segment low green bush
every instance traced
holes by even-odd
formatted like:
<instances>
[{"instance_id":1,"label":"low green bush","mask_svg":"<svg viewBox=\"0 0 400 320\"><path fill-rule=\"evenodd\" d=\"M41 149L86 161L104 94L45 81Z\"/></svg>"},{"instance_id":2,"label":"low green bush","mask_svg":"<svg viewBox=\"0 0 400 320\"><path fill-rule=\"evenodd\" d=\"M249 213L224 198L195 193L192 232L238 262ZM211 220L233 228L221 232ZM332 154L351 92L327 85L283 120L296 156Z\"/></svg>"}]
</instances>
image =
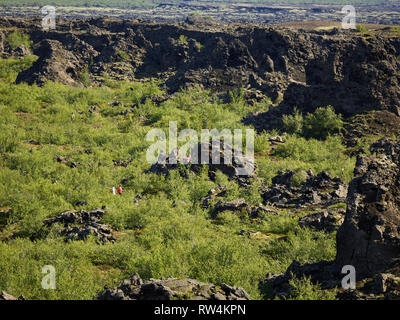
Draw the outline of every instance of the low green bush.
<instances>
[{"instance_id":1,"label":"low green bush","mask_svg":"<svg viewBox=\"0 0 400 320\"><path fill-rule=\"evenodd\" d=\"M302 115L296 107L292 115L283 115L282 119L283 123L283 129L287 132L291 134L300 134L303 132L303 128L304 120Z\"/></svg>"},{"instance_id":2,"label":"low green bush","mask_svg":"<svg viewBox=\"0 0 400 320\"><path fill-rule=\"evenodd\" d=\"M33 43L30 39L29 35L16 31L12 32L7 35L7 41L11 48L15 49L16 48L22 45L24 45L27 49L31 50L32 45Z\"/></svg>"},{"instance_id":3,"label":"low green bush","mask_svg":"<svg viewBox=\"0 0 400 320\"><path fill-rule=\"evenodd\" d=\"M325 139L330 135L339 133L343 128L343 121L340 114L336 114L334 109L331 105L327 107L322 107L318 108L312 113L308 113L305 117L295 108L292 115L283 115L282 119L283 123L283 129L290 134L298 134L308 138Z\"/></svg>"},{"instance_id":4,"label":"low green bush","mask_svg":"<svg viewBox=\"0 0 400 320\"><path fill-rule=\"evenodd\" d=\"M343 123L342 118L340 114L336 114L334 108L331 106L323 108L318 108L312 113L307 114L304 120L304 125L303 132L305 137L321 139L326 139L330 135L337 133L341 131L343 127Z\"/></svg>"}]
</instances>

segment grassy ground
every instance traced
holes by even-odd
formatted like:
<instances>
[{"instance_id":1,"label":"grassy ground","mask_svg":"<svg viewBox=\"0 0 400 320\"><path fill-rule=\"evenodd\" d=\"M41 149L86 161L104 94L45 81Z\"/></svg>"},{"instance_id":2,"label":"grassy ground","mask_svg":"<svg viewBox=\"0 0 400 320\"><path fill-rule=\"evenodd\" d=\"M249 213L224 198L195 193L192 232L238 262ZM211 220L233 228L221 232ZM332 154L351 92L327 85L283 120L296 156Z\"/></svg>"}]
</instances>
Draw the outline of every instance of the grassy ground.
<instances>
[{"instance_id":1,"label":"grassy ground","mask_svg":"<svg viewBox=\"0 0 400 320\"><path fill-rule=\"evenodd\" d=\"M291 212L284 212L280 215L253 220L244 215L222 213L217 220L210 220L210 211L200 208L198 200L219 184L228 185L228 200L242 197L255 204L261 201L259 187L262 183L268 183L279 169L292 169L298 172L312 168L315 173L325 169L350 181L355 160L346 157L339 137L331 136L324 140L308 139L295 135L286 135L287 143L271 153L267 138L276 132L267 132L256 137L256 160L259 164L258 177L252 187L241 189L220 173L215 182L210 181L205 173L185 179L174 173L166 179L143 171L151 166L145 161L146 150L151 143L145 141L145 135L152 128L166 128L170 120L178 121L178 129L191 128L198 130L205 128L245 128L239 120L251 110L266 110L269 106L267 101L251 107L240 97L229 103L223 103L210 92L196 89L181 92L159 106L148 100L141 104L143 96L163 93L157 82L135 83L107 81L107 86L92 88L74 88L50 82L43 87L12 84L18 72L28 66L34 59L27 58L20 60L0 60L0 207L4 206L13 209L6 225L0 226L0 289L17 296L22 294L29 299L91 299L106 285L113 286L125 277L137 272L144 278L156 278L169 276L194 278L201 281L241 286L255 299L263 298L257 282L269 272L282 273L294 259L303 263L334 259L336 251L334 234L328 235L297 227L298 216ZM43 233L43 220L73 208L77 201L87 201L86 210L106 205L107 211L104 221L118 230L116 244L98 245L94 241L67 243L54 233ZM303 279L293 283L297 290L294 298L333 298ZM44 290L41 286L43 265L53 265L57 272L57 290ZM128 177L132 177L126 185L122 196L113 196L110 189ZM55 155L67 157L82 164L73 169L54 160ZM237 235L241 229L261 232L261 238L250 238ZM139 105L135 112L126 116L116 115L135 103ZM127 167L114 167L113 160L129 160L133 163ZM145 199L135 203L135 195L145 193ZM116 101L122 102L118 107L109 106ZM90 106L96 106L96 112L89 112Z\"/></svg>"}]
</instances>

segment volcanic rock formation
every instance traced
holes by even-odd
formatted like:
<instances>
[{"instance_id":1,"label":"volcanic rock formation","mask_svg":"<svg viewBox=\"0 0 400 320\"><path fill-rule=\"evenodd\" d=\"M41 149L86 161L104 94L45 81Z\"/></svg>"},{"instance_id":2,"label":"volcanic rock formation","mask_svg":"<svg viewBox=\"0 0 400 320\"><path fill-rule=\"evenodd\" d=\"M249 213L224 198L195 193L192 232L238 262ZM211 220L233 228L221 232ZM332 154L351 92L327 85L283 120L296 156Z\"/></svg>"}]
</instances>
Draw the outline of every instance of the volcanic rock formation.
<instances>
[{"instance_id":1,"label":"volcanic rock formation","mask_svg":"<svg viewBox=\"0 0 400 320\"><path fill-rule=\"evenodd\" d=\"M102 83L104 72L111 78L132 80L162 75L169 93L175 92L181 88L196 85L224 92L240 87L264 94L279 104L278 108L273 108L269 111L251 115L244 119L245 123L252 124L259 130L279 127L282 114L291 112L296 105L302 112L311 112L318 107L332 105L337 112L347 116L370 110L388 110L398 115L400 106L399 69L400 39L378 32L366 38L359 34L336 29L329 31L306 31L256 25L230 24L213 23L208 25L184 24L168 24L97 18L86 20L60 20L55 31L43 31L39 19L7 19L1 18L0 27L17 27L29 34L33 42L33 51L39 58L30 69L20 73L16 81L42 84L48 80L81 86L84 78L93 83Z\"/></svg>"},{"instance_id":2,"label":"volcanic rock formation","mask_svg":"<svg viewBox=\"0 0 400 320\"><path fill-rule=\"evenodd\" d=\"M215 180L217 171L221 171L231 179L238 182L239 186L245 186L250 184L250 179L255 177L255 173L256 165L254 161L248 157L242 152L229 145L222 142L214 144L211 142L207 143L198 143L191 149L190 156L191 154L190 162L185 163L185 158L178 154L178 150L175 150L167 156L160 155L158 161L152 165L150 169L145 172L168 175L170 170L181 169L183 175L187 174L184 167L198 174L204 166L207 165L208 173L211 180Z\"/></svg>"},{"instance_id":3,"label":"volcanic rock formation","mask_svg":"<svg viewBox=\"0 0 400 320\"><path fill-rule=\"evenodd\" d=\"M240 287L232 287L222 283L218 286L211 284L202 283L192 279L178 279L174 278L160 279L142 280L137 273L129 278L122 281L119 286L111 289L106 287L104 291L98 295L98 299L103 300L191 300L250 300L250 296Z\"/></svg>"},{"instance_id":4,"label":"volcanic rock formation","mask_svg":"<svg viewBox=\"0 0 400 320\"><path fill-rule=\"evenodd\" d=\"M347 185L339 178L331 178L330 174L324 171L315 176L311 171L308 172L307 180L303 182L300 188L292 186L292 179L295 174L296 173L288 169L285 173L279 172L277 176L272 179L272 185L268 187L264 188L262 195L265 203L271 205L282 208L318 205L326 207L335 203L344 202L347 194Z\"/></svg>"},{"instance_id":5,"label":"volcanic rock formation","mask_svg":"<svg viewBox=\"0 0 400 320\"><path fill-rule=\"evenodd\" d=\"M82 210L78 211L66 211L54 218L45 220L44 224L49 227L59 223L63 226L59 233L64 237L66 241L86 240L89 236L93 236L98 239L102 243L113 242L116 240L112 233L112 228L107 225L99 223L105 212L99 209L95 209L90 212Z\"/></svg>"}]
</instances>

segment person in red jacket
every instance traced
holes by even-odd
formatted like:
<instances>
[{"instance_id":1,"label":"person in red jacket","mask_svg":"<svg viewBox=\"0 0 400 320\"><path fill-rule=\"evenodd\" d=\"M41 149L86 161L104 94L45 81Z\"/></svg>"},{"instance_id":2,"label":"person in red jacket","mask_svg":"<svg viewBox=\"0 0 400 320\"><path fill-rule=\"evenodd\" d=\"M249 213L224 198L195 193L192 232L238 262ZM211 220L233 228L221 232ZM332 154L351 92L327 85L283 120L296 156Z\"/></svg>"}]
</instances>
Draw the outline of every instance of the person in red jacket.
<instances>
[{"instance_id":1,"label":"person in red jacket","mask_svg":"<svg viewBox=\"0 0 400 320\"><path fill-rule=\"evenodd\" d=\"M119 195L122 195L122 185L120 185L117 192Z\"/></svg>"}]
</instances>

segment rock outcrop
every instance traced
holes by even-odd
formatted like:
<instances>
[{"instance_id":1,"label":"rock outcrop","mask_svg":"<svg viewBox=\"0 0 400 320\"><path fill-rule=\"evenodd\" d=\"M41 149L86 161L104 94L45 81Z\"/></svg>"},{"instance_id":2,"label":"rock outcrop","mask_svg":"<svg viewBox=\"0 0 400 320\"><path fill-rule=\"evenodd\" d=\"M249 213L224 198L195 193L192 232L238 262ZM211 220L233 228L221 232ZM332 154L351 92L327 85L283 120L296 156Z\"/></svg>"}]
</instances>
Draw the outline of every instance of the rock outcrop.
<instances>
[{"instance_id":1,"label":"rock outcrop","mask_svg":"<svg viewBox=\"0 0 400 320\"><path fill-rule=\"evenodd\" d=\"M113 230L109 225L101 224L100 221L105 213L103 210L95 209L89 212L84 210L74 211L66 211L54 218L45 220L44 225L48 227L58 224L62 226L62 230L59 230L60 235L64 237L66 242L67 241L86 240L89 236L95 237L100 243L104 244L109 242L113 242L116 240L113 234Z\"/></svg>"},{"instance_id":2,"label":"rock outcrop","mask_svg":"<svg viewBox=\"0 0 400 320\"><path fill-rule=\"evenodd\" d=\"M400 260L400 188L399 184L400 174L400 143L391 140L383 139L371 145L372 156L358 155L354 178L350 183L347 201L347 210L345 220L337 235L337 254L336 263L354 265L359 276L367 276L384 271Z\"/></svg>"},{"instance_id":3,"label":"rock outcrop","mask_svg":"<svg viewBox=\"0 0 400 320\"><path fill-rule=\"evenodd\" d=\"M268 187L264 188L262 195L265 203L271 205L282 208L298 207L305 206L317 205L326 207L333 204L345 201L347 193L347 185L339 178L332 178L329 173L324 171L315 176L310 170L307 174L307 179L302 183L301 187L296 187L292 186L292 180L295 172L288 170L285 172L279 172L277 176L272 179L272 185Z\"/></svg>"},{"instance_id":4,"label":"rock outcrop","mask_svg":"<svg viewBox=\"0 0 400 320\"><path fill-rule=\"evenodd\" d=\"M213 284L207 284L191 279L179 279L175 278L142 280L139 275L135 274L129 278L122 281L119 286L110 289L106 287L105 290L98 295L98 300L250 300L250 296L240 287L232 287L222 283L217 286Z\"/></svg>"},{"instance_id":5,"label":"rock outcrop","mask_svg":"<svg viewBox=\"0 0 400 320\"><path fill-rule=\"evenodd\" d=\"M73 168L77 168L80 164L79 162L73 161L68 158L61 156L57 155L56 154L54 158L55 158L57 162L64 164L73 169Z\"/></svg>"},{"instance_id":6,"label":"rock outcrop","mask_svg":"<svg viewBox=\"0 0 400 320\"><path fill-rule=\"evenodd\" d=\"M218 197L218 198L226 196L227 187L223 186L220 186L216 188L210 190L206 196L200 199L201 205L204 208L209 208L210 205L212 201Z\"/></svg>"},{"instance_id":7,"label":"rock outcrop","mask_svg":"<svg viewBox=\"0 0 400 320\"><path fill-rule=\"evenodd\" d=\"M359 34L337 29L330 31L308 31L247 24L208 24L206 28L194 21L190 24L168 24L99 18L87 20L60 20L55 31L43 31L38 20L8 19L0 23L17 27L30 35L33 42L33 51L39 58L31 68L19 74L17 81L42 84L49 79L71 85L81 85L87 82L96 84L103 82L103 73L114 79L133 79L154 77L161 73L169 93L175 92L181 88L196 85L216 91L224 92L242 87L250 90L257 95L264 95L279 103L279 107L244 118L244 122L255 126L257 130L280 128L282 114L291 113L296 105L302 112L312 112L318 107L332 105L338 113L348 116L370 110L387 110L398 115L400 108L400 76L398 72L400 65L397 57L400 53L400 40L387 34L371 34L367 39Z\"/></svg>"},{"instance_id":8,"label":"rock outcrop","mask_svg":"<svg viewBox=\"0 0 400 320\"><path fill-rule=\"evenodd\" d=\"M337 231L342 224L344 220L344 216L345 210L341 209L336 210L330 209L332 210L326 210L319 212L313 213L305 216L299 219L299 227L312 228L319 231L330 232Z\"/></svg>"},{"instance_id":9,"label":"rock outcrop","mask_svg":"<svg viewBox=\"0 0 400 320\"><path fill-rule=\"evenodd\" d=\"M170 170L181 169L182 174L185 175L184 168L186 168L196 173L200 172L204 166L207 166L209 176L211 180L215 180L217 171L219 171L226 175L232 180L237 181L240 186L246 186L250 184L250 179L255 177L255 173L256 165L253 159L248 158L240 151L233 148L229 145L221 142L219 146L215 144L215 146L211 143L199 143L194 146L190 152L191 158L190 163L185 163L185 156L181 160L177 150L173 151L170 155L164 157L160 156L159 161L153 164L150 169L145 172L168 175Z\"/></svg>"}]
</instances>

